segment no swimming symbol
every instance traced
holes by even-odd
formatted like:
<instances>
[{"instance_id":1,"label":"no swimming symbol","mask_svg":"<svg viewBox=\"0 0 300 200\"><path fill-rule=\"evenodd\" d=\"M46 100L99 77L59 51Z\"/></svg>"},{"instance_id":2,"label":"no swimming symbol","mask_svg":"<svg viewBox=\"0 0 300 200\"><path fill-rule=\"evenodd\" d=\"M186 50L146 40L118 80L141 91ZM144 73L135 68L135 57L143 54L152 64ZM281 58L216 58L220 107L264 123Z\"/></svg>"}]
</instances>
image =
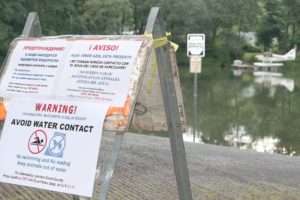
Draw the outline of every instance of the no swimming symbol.
<instances>
[{"instance_id":1,"label":"no swimming symbol","mask_svg":"<svg viewBox=\"0 0 300 200\"><path fill-rule=\"evenodd\" d=\"M47 142L47 137L46 133L42 130L35 130L31 135L28 142L28 147L29 151L33 154L38 154L43 151L46 146Z\"/></svg>"}]
</instances>

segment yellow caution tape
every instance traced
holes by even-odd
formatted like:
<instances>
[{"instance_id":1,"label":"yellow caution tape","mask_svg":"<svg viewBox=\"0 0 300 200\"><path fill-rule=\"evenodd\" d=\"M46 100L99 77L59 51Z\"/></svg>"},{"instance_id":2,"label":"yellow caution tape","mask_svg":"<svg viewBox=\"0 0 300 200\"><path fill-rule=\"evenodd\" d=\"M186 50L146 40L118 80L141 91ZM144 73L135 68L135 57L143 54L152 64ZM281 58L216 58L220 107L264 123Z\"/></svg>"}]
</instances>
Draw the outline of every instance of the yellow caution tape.
<instances>
[{"instance_id":1,"label":"yellow caution tape","mask_svg":"<svg viewBox=\"0 0 300 200\"><path fill-rule=\"evenodd\" d=\"M153 84L155 76L157 73L157 62L155 54L152 62L151 65L151 71L146 88L147 92L150 93L152 92L153 88ZM172 42L167 39L167 36L170 36L171 34L170 32L166 32L166 36L164 37L158 38L153 40L153 46L154 48L158 48L170 42L170 45L174 48L175 52L176 52L179 47L177 44ZM151 32L145 32L144 35L149 37L153 38L153 36Z\"/></svg>"},{"instance_id":2,"label":"yellow caution tape","mask_svg":"<svg viewBox=\"0 0 300 200\"><path fill-rule=\"evenodd\" d=\"M154 54L153 60L151 64L151 69L148 81L146 88L148 94L151 93L152 93L154 81L155 77L157 73L157 62L156 57Z\"/></svg>"},{"instance_id":3,"label":"yellow caution tape","mask_svg":"<svg viewBox=\"0 0 300 200\"><path fill-rule=\"evenodd\" d=\"M168 43L169 41L172 47L173 47L176 52L179 47L179 45L176 45L178 44L172 42L167 39L167 36L169 36L172 34L169 32L167 32L165 37L163 37L157 38L153 40L153 46L154 48L158 48ZM145 32L144 35L149 37L153 37L151 32Z\"/></svg>"},{"instance_id":4,"label":"yellow caution tape","mask_svg":"<svg viewBox=\"0 0 300 200\"><path fill-rule=\"evenodd\" d=\"M171 46L173 46L175 52L178 50L179 46L178 44L171 42L170 41Z\"/></svg>"}]
</instances>

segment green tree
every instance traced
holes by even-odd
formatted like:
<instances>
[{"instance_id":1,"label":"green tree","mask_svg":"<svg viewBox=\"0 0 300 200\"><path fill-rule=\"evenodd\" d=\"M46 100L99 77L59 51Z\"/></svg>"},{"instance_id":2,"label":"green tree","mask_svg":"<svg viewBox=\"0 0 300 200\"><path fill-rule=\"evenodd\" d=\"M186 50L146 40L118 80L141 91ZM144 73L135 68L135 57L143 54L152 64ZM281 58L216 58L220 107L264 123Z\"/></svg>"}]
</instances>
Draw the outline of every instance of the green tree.
<instances>
[{"instance_id":1,"label":"green tree","mask_svg":"<svg viewBox=\"0 0 300 200\"><path fill-rule=\"evenodd\" d=\"M236 0L232 6L232 15L234 15L235 24L238 34L239 38L242 31L246 32L247 31L255 30L257 24L258 18L261 14L262 12L260 4L259 6L259 1L240 0Z\"/></svg>"},{"instance_id":2,"label":"green tree","mask_svg":"<svg viewBox=\"0 0 300 200\"><path fill-rule=\"evenodd\" d=\"M263 44L264 51L265 51L272 47L272 43L274 38L280 39L282 32L282 28L281 30L282 24L282 7L280 3L280 0L266 0L265 4L264 5L265 14L263 15L262 20L257 31L258 42L262 44Z\"/></svg>"},{"instance_id":3,"label":"green tree","mask_svg":"<svg viewBox=\"0 0 300 200\"><path fill-rule=\"evenodd\" d=\"M41 22L42 30L44 35L50 35L73 34L80 34L85 32L86 28L82 19L80 15L80 7L77 10L76 6L81 6L79 3L83 3L83 1L73 0L63 0L65 1L57 0L48 1L46 0L41 1L39 0L28 0L28 5L29 3L28 10L31 11L37 11Z\"/></svg>"},{"instance_id":4,"label":"green tree","mask_svg":"<svg viewBox=\"0 0 300 200\"><path fill-rule=\"evenodd\" d=\"M210 34L209 37L211 38L211 42L214 44L218 35L219 31L224 28L228 30L230 30L234 25L234 19L233 12L232 8L235 1L236 0L204 0L205 6L206 4L207 13L209 14L207 18L207 25L206 29L209 30Z\"/></svg>"},{"instance_id":5,"label":"green tree","mask_svg":"<svg viewBox=\"0 0 300 200\"><path fill-rule=\"evenodd\" d=\"M242 47L244 44L244 40L240 36L241 31L250 31L255 25L257 21L258 17L260 13L260 7L258 1L234 0L202 0L204 3L204 7L206 11L203 17L202 22L203 21L201 29L205 30L208 45L208 56L210 49L215 59L219 60L221 65L225 65L233 59L242 57Z\"/></svg>"},{"instance_id":6,"label":"green tree","mask_svg":"<svg viewBox=\"0 0 300 200\"><path fill-rule=\"evenodd\" d=\"M27 11L24 5L25 5L25 1L23 0L14 1L6 0L2 0L0 3L0 61L3 61L4 58L8 49L10 41L14 38L21 34L26 18Z\"/></svg>"},{"instance_id":7,"label":"green tree","mask_svg":"<svg viewBox=\"0 0 300 200\"><path fill-rule=\"evenodd\" d=\"M283 18L284 27L283 34L283 39L281 43L281 47L282 46L284 51L287 51L290 47L290 42L294 43L295 41L295 36L296 30L298 23L300 20L300 12L299 14L300 6L300 1L298 0L286 0L282 2L284 7ZM288 38L292 37L291 38L291 39Z\"/></svg>"},{"instance_id":8,"label":"green tree","mask_svg":"<svg viewBox=\"0 0 300 200\"><path fill-rule=\"evenodd\" d=\"M147 16L149 16L145 13L149 13L151 7L151 3L150 0L140 1L142 0L129 0L132 6L133 10L133 28L135 33L138 34L143 34L147 20Z\"/></svg>"},{"instance_id":9,"label":"green tree","mask_svg":"<svg viewBox=\"0 0 300 200\"><path fill-rule=\"evenodd\" d=\"M87 25L86 26L90 33L97 34L121 34L124 26L132 24L132 7L129 0L109 0L111 1L103 0L87 0L84 6L85 11L83 16Z\"/></svg>"},{"instance_id":10,"label":"green tree","mask_svg":"<svg viewBox=\"0 0 300 200\"><path fill-rule=\"evenodd\" d=\"M164 7L169 9L165 12L165 17L166 21L167 29L176 35L185 35L189 33L194 33L197 31L199 32L198 28L202 28L201 24L203 20L204 19L201 20L205 14L205 10L203 6L205 6L202 0L189 0L183 1L175 0L177 1L172 1L167 7L167 5Z\"/></svg>"},{"instance_id":11,"label":"green tree","mask_svg":"<svg viewBox=\"0 0 300 200\"><path fill-rule=\"evenodd\" d=\"M133 22L134 32L137 34L142 34L144 33L147 20L149 13L152 7L160 7L161 9L160 11L166 23L167 27L169 26L168 17L169 19L170 14L173 10L173 6L175 6L181 1L177 0L129 0L132 5L133 9ZM169 28L168 31L170 31Z\"/></svg>"}]
</instances>

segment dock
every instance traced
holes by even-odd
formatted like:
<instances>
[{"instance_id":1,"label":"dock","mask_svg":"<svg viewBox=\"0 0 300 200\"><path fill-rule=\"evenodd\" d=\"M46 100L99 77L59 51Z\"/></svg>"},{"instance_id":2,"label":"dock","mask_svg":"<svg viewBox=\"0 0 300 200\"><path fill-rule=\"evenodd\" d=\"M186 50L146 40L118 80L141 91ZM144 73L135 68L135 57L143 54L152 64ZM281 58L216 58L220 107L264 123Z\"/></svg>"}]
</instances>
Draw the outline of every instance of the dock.
<instances>
[{"instance_id":1,"label":"dock","mask_svg":"<svg viewBox=\"0 0 300 200\"><path fill-rule=\"evenodd\" d=\"M204 144L199 144L186 142L185 145L193 197L194 200L261 200L295 200L300 199L300 157L292 157L284 155L265 153L260 153L249 150L242 150L232 147L226 147ZM173 165L169 139L166 137L160 137L130 133L126 133L122 145L118 160L108 194L108 200L178 200L177 188ZM72 195L32 188L2 183L0 183L0 200L72 200ZM94 194L92 199L95 200L99 198L99 193L111 149L112 142L115 134L106 132L102 136L101 146L98 163L99 172L95 180ZM79 198L82 199L91 199L89 198Z\"/></svg>"}]
</instances>

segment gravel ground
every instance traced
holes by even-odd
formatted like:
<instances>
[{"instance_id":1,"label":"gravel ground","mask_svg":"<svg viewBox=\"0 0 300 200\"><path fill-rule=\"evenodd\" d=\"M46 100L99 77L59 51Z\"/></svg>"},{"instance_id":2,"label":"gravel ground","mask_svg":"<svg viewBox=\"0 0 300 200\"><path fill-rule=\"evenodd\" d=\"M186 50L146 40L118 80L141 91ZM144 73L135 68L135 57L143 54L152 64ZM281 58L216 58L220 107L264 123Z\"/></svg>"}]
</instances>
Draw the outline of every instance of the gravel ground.
<instances>
[{"instance_id":1,"label":"gravel ground","mask_svg":"<svg viewBox=\"0 0 300 200\"><path fill-rule=\"evenodd\" d=\"M215 200L223 200L230 199L245 200L249 199L258 200L282 200L293 200L300 199L300 157L292 157L274 154L260 153L247 150L239 150L234 148L192 143L185 143L188 164L193 196L194 200L202 199ZM108 200L172 200L178 199L177 188L173 166L169 140L165 138L126 133L122 145L115 171L108 194ZM53 199L57 200L72 199L71 195L64 194L31 188L0 183L0 200L30 200ZM100 189L112 143L114 137L114 133L104 133L101 145L100 157L98 165L99 171L99 175L95 181L93 199L98 199Z\"/></svg>"}]
</instances>

